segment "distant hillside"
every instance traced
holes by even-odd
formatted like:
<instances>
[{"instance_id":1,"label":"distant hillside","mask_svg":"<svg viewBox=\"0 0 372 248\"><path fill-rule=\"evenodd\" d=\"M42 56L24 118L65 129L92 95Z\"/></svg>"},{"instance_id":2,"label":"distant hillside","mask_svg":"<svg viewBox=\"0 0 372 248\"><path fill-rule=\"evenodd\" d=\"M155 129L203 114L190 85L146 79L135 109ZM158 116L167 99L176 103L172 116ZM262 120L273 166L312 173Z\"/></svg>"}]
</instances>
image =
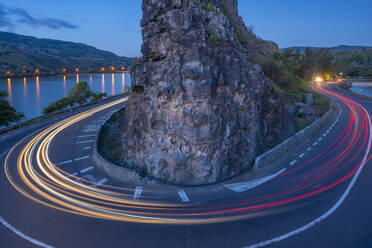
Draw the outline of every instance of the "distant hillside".
<instances>
[{"instance_id":1,"label":"distant hillside","mask_svg":"<svg viewBox=\"0 0 372 248\"><path fill-rule=\"evenodd\" d=\"M124 66L128 68L133 62L135 58L121 57L107 51L103 51L90 46L79 43L69 42L47 39L42 39L5 32L0 32L0 74L3 78L9 70L13 76L19 76L23 74L22 71L27 70L26 74L33 74L37 68L41 75L51 75L61 73L63 68L67 69L67 73L75 71L76 68L79 68L81 72L98 72L101 67L110 68L113 66L118 69Z\"/></svg>"},{"instance_id":2,"label":"distant hillside","mask_svg":"<svg viewBox=\"0 0 372 248\"><path fill-rule=\"evenodd\" d=\"M324 48L328 48L331 50L336 51L353 50L359 50L368 49L372 48L372 46L354 46L342 45L338 45L340 46L332 47L326 47ZM290 47L281 49L279 50L283 51L287 49L290 49L294 51L301 50L299 51L303 52L305 51L307 47L302 47L298 46L300 47ZM323 47L310 47L311 50L318 50L322 48Z\"/></svg>"}]
</instances>

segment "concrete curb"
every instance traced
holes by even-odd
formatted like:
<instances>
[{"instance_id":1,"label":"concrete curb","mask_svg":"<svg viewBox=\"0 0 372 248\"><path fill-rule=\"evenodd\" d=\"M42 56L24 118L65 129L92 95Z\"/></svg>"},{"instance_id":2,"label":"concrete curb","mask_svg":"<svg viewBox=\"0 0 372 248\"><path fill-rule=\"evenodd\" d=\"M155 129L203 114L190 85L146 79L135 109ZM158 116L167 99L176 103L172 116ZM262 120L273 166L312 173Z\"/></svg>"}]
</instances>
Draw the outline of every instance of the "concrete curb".
<instances>
[{"instance_id":1,"label":"concrete curb","mask_svg":"<svg viewBox=\"0 0 372 248\"><path fill-rule=\"evenodd\" d=\"M256 158L256 162L253 167L254 170L257 170L271 164L275 161L286 155L287 151L294 149L305 139L310 136L317 131L317 130L325 125L336 111L336 105L331 99L331 105L328 111L319 119L314 122L309 126L281 143L272 149L264 153ZM152 181L148 179L141 176L137 171L127 168L119 166L107 160L100 155L98 151L98 139L99 135L98 132L93 145L92 157L96 167L103 172L109 176L113 178L122 182L140 184L153 184L157 181ZM111 118L111 116L109 116L101 127ZM216 185L219 183L217 181ZM323 94L324 96L329 97ZM321 92L317 92L321 94Z\"/></svg>"},{"instance_id":2,"label":"concrete curb","mask_svg":"<svg viewBox=\"0 0 372 248\"><path fill-rule=\"evenodd\" d=\"M94 166L96 167L107 175L119 181L124 182L136 184L151 184L152 181L142 177L134 170L129 169L124 167L121 167L107 160L100 155L98 151L98 146L99 130L94 140L92 152L92 157L94 162ZM101 126L100 130L112 116L113 115L109 115Z\"/></svg>"},{"instance_id":3,"label":"concrete curb","mask_svg":"<svg viewBox=\"0 0 372 248\"><path fill-rule=\"evenodd\" d=\"M263 168L284 156L287 152L292 150L299 146L303 140L308 138L327 123L333 114L336 110L336 104L327 96L318 91L321 94L331 100L331 105L328 111L319 119L314 122L309 126L284 141L270 150L262 154L256 158L256 162L253 167L254 170L258 169Z\"/></svg>"}]
</instances>

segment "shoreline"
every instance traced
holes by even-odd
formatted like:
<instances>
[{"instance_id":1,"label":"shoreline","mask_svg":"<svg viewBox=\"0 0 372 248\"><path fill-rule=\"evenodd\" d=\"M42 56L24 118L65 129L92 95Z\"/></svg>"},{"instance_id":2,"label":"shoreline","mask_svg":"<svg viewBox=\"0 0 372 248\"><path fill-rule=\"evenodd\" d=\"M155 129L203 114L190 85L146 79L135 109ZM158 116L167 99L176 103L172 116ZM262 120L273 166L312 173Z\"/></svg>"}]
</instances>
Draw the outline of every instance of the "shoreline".
<instances>
[{"instance_id":1,"label":"shoreline","mask_svg":"<svg viewBox=\"0 0 372 248\"><path fill-rule=\"evenodd\" d=\"M121 71L107 72L95 71L93 72L89 72L71 73L60 73L56 74L46 73L45 74L41 73L37 75L35 74L23 74L25 75L16 74L9 76L0 76L0 79L18 79L27 78L25 79L32 78L40 77L67 76L85 75L94 74L115 74L130 73L130 71Z\"/></svg>"}]
</instances>

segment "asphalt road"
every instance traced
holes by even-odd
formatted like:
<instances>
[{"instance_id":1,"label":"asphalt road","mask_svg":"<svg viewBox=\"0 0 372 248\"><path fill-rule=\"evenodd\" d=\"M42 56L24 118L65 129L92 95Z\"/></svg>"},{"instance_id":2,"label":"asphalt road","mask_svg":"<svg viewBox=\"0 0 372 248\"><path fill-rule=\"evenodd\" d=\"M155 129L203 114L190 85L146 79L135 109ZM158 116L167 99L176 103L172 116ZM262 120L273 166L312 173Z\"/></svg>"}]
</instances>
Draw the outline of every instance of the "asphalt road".
<instances>
[{"instance_id":1,"label":"asphalt road","mask_svg":"<svg viewBox=\"0 0 372 248\"><path fill-rule=\"evenodd\" d=\"M113 113L125 105L123 100L87 110L65 119L57 120L53 123L42 123L0 137L0 160L2 167L0 178L0 192L2 199L0 206L0 247L201 247L372 247L372 200L370 196L372 168L369 160L371 141L369 113L372 113L372 102L325 89L324 93L329 94L337 105L337 110L328 123L295 151L289 151L274 174L256 182L229 183L201 188L183 188L161 185L133 185L121 183L109 177L95 167L92 158L92 146L100 125Z\"/></svg>"}]
</instances>

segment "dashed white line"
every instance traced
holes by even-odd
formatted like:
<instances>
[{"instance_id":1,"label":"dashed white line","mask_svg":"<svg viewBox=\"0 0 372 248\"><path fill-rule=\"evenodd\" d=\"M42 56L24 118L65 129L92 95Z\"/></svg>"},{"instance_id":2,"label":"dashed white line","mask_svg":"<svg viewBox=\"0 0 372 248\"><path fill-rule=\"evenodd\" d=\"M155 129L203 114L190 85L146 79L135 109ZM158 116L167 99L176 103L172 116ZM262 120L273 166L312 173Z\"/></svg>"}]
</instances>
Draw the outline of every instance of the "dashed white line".
<instances>
[{"instance_id":1,"label":"dashed white line","mask_svg":"<svg viewBox=\"0 0 372 248\"><path fill-rule=\"evenodd\" d=\"M109 180L106 178L104 178L100 180L92 187L97 187L107 182Z\"/></svg>"},{"instance_id":2,"label":"dashed white line","mask_svg":"<svg viewBox=\"0 0 372 248\"><path fill-rule=\"evenodd\" d=\"M321 136L318 140L318 141L322 141L322 140Z\"/></svg>"},{"instance_id":3,"label":"dashed white line","mask_svg":"<svg viewBox=\"0 0 372 248\"><path fill-rule=\"evenodd\" d=\"M307 150L308 152L312 150L312 148L310 146Z\"/></svg>"},{"instance_id":4,"label":"dashed white line","mask_svg":"<svg viewBox=\"0 0 372 248\"><path fill-rule=\"evenodd\" d=\"M75 173L73 173L67 176L69 178L75 176L79 175L78 174L76 171Z\"/></svg>"},{"instance_id":5,"label":"dashed white line","mask_svg":"<svg viewBox=\"0 0 372 248\"><path fill-rule=\"evenodd\" d=\"M60 162L56 164L58 166L68 164L74 162L72 160L68 160L66 161Z\"/></svg>"},{"instance_id":6,"label":"dashed white line","mask_svg":"<svg viewBox=\"0 0 372 248\"><path fill-rule=\"evenodd\" d=\"M265 177L252 181L251 181L225 185L223 186L233 191L240 193L248 190L258 186L267 182L274 178L285 171L286 171L286 167L278 172L272 175Z\"/></svg>"},{"instance_id":7,"label":"dashed white line","mask_svg":"<svg viewBox=\"0 0 372 248\"><path fill-rule=\"evenodd\" d=\"M86 130L82 130L82 132L96 132L100 130L98 129L84 129Z\"/></svg>"},{"instance_id":8,"label":"dashed white line","mask_svg":"<svg viewBox=\"0 0 372 248\"><path fill-rule=\"evenodd\" d=\"M94 135L82 135L76 137L78 138L85 138L92 137L96 137L95 133Z\"/></svg>"},{"instance_id":9,"label":"dashed white line","mask_svg":"<svg viewBox=\"0 0 372 248\"><path fill-rule=\"evenodd\" d=\"M91 147L84 147L83 150L87 150L91 149Z\"/></svg>"},{"instance_id":10,"label":"dashed white line","mask_svg":"<svg viewBox=\"0 0 372 248\"><path fill-rule=\"evenodd\" d=\"M82 174L87 172L93 169L93 166L86 168L80 171L81 174L82 172Z\"/></svg>"},{"instance_id":11,"label":"dashed white line","mask_svg":"<svg viewBox=\"0 0 372 248\"><path fill-rule=\"evenodd\" d=\"M370 129L368 146L366 152L360 165L357 171L354 175L351 181L347 187L345 191L336 203L326 212L319 217L307 224L299 228L287 233L266 241L252 245L243 248L257 248L272 244L286 239L291 237L304 231L307 230L325 219L337 210L345 200L351 191L356 182L366 163L371 149L372 129ZM372 125L369 113L363 106L359 105L364 110L368 117L369 127L371 127Z\"/></svg>"},{"instance_id":12,"label":"dashed white line","mask_svg":"<svg viewBox=\"0 0 372 248\"><path fill-rule=\"evenodd\" d=\"M85 157L80 157L75 159L75 163L76 162L90 158L90 156L83 156Z\"/></svg>"},{"instance_id":13,"label":"dashed white line","mask_svg":"<svg viewBox=\"0 0 372 248\"><path fill-rule=\"evenodd\" d=\"M188 202L190 201L186 193L182 188L181 190L177 190L178 194L182 201L183 202Z\"/></svg>"},{"instance_id":14,"label":"dashed white line","mask_svg":"<svg viewBox=\"0 0 372 248\"><path fill-rule=\"evenodd\" d=\"M301 158L305 156L305 153L303 153L299 155L299 158Z\"/></svg>"},{"instance_id":15,"label":"dashed white line","mask_svg":"<svg viewBox=\"0 0 372 248\"><path fill-rule=\"evenodd\" d=\"M322 135L324 136L322 137L324 137L328 134L326 133Z\"/></svg>"},{"instance_id":16,"label":"dashed white line","mask_svg":"<svg viewBox=\"0 0 372 248\"><path fill-rule=\"evenodd\" d=\"M314 142L313 145L313 146L317 146L318 144L318 142Z\"/></svg>"},{"instance_id":17,"label":"dashed white line","mask_svg":"<svg viewBox=\"0 0 372 248\"><path fill-rule=\"evenodd\" d=\"M297 161L297 160L293 160L290 164L292 167Z\"/></svg>"},{"instance_id":18,"label":"dashed white line","mask_svg":"<svg viewBox=\"0 0 372 248\"><path fill-rule=\"evenodd\" d=\"M85 141L81 141L75 143L77 144L81 144L92 143L95 141L93 140L87 140Z\"/></svg>"},{"instance_id":19,"label":"dashed white line","mask_svg":"<svg viewBox=\"0 0 372 248\"><path fill-rule=\"evenodd\" d=\"M142 193L143 187L141 186L137 186L134 193L133 198L134 200L138 200L140 197Z\"/></svg>"},{"instance_id":20,"label":"dashed white line","mask_svg":"<svg viewBox=\"0 0 372 248\"><path fill-rule=\"evenodd\" d=\"M37 246L47 248L53 248L53 246L48 245L42 242L28 236L19 230L17 229L9 223L2 217L0 215L0 223L10 230L12 232L18 236L31 243ZM0 158L4 156L10 150L8 150L6 151L0 155Z\"/></svg>"}]
</instances>

